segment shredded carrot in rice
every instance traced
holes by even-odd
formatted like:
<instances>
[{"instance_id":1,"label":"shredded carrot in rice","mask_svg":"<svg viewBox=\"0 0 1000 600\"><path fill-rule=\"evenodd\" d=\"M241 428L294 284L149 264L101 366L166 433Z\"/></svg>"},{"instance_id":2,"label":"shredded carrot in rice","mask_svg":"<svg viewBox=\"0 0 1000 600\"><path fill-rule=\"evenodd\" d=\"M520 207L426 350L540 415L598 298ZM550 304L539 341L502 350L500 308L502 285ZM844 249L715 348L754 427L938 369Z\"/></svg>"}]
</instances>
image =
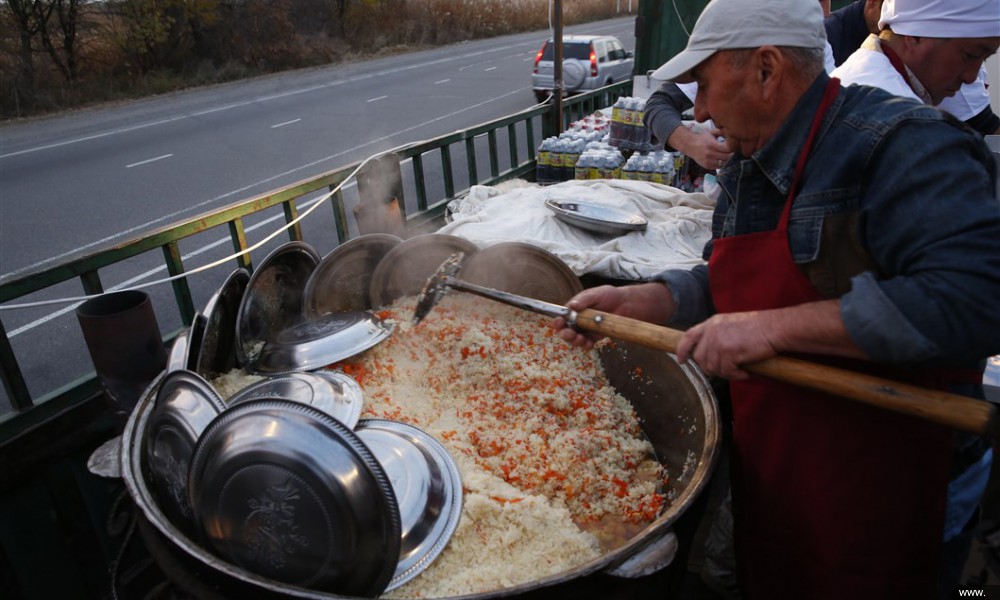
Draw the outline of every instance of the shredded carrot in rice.
<instances>
[{"instance_id":1,"label":"shredded carrot in rice","mask_svg":"<svg viewBox=\"0 0 1000 600\"><path fill-rule=\"evenodd\" d=\"M465 515L470 501L479 494L505 516L510 511L537 510L539 500L567 512L573 523L608 549L629 539L662 512L666 500L661 488L668 477L642 433L632 405L609 385L596 353L571 347L551 332L547 318L469 296L449 295L417 327L410 324L416 299L404 298L377 314L397 326L391 338L358 357L330 366L353 376L365 390L363 417L388 418L407 422L436 437L459 464L467 494L463 516L476 524L455 534L472 536L480 544L491 537L481 518L486 505L475 503L476 516ZM421 597L453 588L435 587L420 593L407 584L405 597ZM466 568L447 549L441 558L449 570ZM454 594L490 590L500 584L478 589L454 588ZM499 483L480 489L482 477L495 478ZM578 550L580 562L591 559L593 550ZM415 582L433 576L435 565ZM554 559L549 569L567 568ZM518 573L504 575L507 586ZM539 574L526 571L523 576L536 578Z\"/></svg>"}]
</instances>

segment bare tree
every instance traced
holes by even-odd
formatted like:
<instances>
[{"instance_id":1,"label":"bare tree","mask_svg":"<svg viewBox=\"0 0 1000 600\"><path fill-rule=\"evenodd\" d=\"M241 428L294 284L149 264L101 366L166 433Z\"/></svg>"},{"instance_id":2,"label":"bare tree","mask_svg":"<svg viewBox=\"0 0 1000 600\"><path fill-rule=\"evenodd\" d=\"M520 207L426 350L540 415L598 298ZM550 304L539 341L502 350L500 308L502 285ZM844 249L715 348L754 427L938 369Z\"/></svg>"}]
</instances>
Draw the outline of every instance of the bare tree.
<instances>
[{"instance_id":1,"label":"bare tree","mask_svg":"<svg viewBox=\"0 0 1000 600\"><path fill-rule=\"evenodd\" d=\"M7 0L6 5L12 16L14 24L18 31L19 45L19 67L14 84L14 92L18 101L25 100L33 100L35 93L35 69L33 51L33 40L43 25L37 18L40 3L36 0Z\"/></svg>"},{"instance_id":2,"label":"bare tree","mask_svg":"<svg viewBox=\"0 0 1000 600\"><path fill-rule=\"evenodd\" d=\"M77 79L79 68L79 59L77 43L77 30L79 23L81 0L55 0L50 2L39 30L41 41L50 58L69 83ZM52 15L55 15L55 24L50 24ZM35 6L40 6L42 2L35 2ZM54 43L53 36L58 38Z\"/></svg>"}]
</instances>

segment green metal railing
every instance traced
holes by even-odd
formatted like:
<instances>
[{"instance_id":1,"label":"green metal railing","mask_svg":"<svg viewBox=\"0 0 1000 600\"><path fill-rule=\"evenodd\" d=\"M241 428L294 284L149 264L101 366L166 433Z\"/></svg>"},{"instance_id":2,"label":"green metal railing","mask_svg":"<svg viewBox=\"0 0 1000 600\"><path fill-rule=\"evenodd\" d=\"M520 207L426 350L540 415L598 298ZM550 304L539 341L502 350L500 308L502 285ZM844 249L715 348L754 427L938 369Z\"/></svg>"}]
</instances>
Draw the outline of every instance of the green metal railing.
<instances>
[{"instance_id":1,"label":"green metal railing","mask_svg":"<svg viewBox=\"0 0 1000 600\"><path fill-rule=\"evenodd\" d=\"M408 232L425 231L442 221L447 203L463 194L474 184L489 185L513 178L534 179L535 149L543 137L553 135L573 122L631 92L631 82L624 82L564 100L562 127L553 122L554 111L546 104L510 116L398 149L392 154L367 163L358 174L358 191L363 201L384 202L394 197L401 208ZM244 220L251 215L273 207L282 207L286 225L297 218L302 199L333 191L360 166L359 162L165 227L42 270L16 277L0 284L0 304L9 303L68 281L78 280L87 296L105 292L101 270L159 248L170 276L186 274L178 242L217 227L226 227L234 253L243 253L236 260L236 267L252 268ZM38 398L31 397L17 357L0 317L0 366L5 390L14 410L0 417L0 444L102 394L96 373L66 383ZM342 191L337 191L324 201L329 204L338 243L349 240L348 213ZM190 325L197 312L186 277L172 281L174 299L184 325ZM372 180L383 179L387 169L398 183L389 190L377 190L366 183L369 174ZM489 161L489 174L479 172L479 141L484 137ZM401 182L404 168L408 170L415 198L405 198ZM457 148L466 155L457 179L451 155ZM443 192L432 198L427 185L433 176L443 187ZM302 229L296 224L288 229L289 240L302 240ZM427 173L427 162L440 160L440 173ZM507 157L501 156L500 143L506 145ZM456 179L468 184L456 191ZM417 210L404 211L407 204ZM383 198L369 198L373 193Z\"/></svg>"}]
</instances>

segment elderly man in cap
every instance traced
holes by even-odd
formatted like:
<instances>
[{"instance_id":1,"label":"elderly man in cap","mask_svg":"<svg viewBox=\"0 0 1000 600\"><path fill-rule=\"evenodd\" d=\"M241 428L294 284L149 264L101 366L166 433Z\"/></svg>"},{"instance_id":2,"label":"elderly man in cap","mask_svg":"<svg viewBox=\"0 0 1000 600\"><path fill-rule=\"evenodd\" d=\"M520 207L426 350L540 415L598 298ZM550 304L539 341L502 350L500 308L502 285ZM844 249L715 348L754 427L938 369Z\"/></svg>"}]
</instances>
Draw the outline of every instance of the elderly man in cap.
<instances>
[{"instance_id":1,"label":"elderly man in cap","mask_svg":"<svg viewBox=\"0 0 1000 600\"><path fill-rule=\"evenodd\" d=\"M715 121L734 156L722 171L706 266L664 272L652 282L620 287L604 286L585 290L567 303L572 309L594 308L652 322L688 327L677 350L680 361L694 359L707 374L730 378L733 399L732 486L737 566L741 589L748 598L933 598L951 591L967 550L967 538L993 457L987 440L895 413L749 375L740 366L783 353L981 398L984 358L1000 352L1000 310L1000 205L995 196L996 167L981 137L935 108L867 86L842 87L823 70L824 29L821 9L815 0L711 0L693 28L687 48L659 69L658 79L698 82L695 119ZM596 340L555 319L552 324L569 343L587 346Z\"/></svg>"}]
</instances>

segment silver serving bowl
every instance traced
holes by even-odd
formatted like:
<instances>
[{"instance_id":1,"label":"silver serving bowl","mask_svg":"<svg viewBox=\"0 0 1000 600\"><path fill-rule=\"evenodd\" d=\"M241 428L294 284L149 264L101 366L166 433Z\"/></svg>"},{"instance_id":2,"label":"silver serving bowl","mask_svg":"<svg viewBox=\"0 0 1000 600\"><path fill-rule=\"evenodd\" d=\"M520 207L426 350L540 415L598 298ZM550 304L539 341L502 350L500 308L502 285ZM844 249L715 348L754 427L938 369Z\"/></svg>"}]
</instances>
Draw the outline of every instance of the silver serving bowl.
<instances>
[{"instance_id":1,"label":"silver serving bowl","mask_svg":"<svg viewBox=\"0 0 1000 600\"><path fill-rule=\"evenodd\" d=\"M360 353L387 339L394 328L368 311L353 312L335 313L295 324L282 331L272 339L264 343L259 353L248 366L249 371L259 374L275 374L316 370Z\"/></svg>"},{"instance_id":2,"label":"silver serving bowl","mask_svg":"<svg viewBox=\"0 0 1000 600\"><path fill-rule=\"evenodd\" d=\"M198 439L214 418L225 410L225 403L211 385L195 373L183 369L167 372L156 396L156 405L149 423L145 439L146 456L150 469L150 480L161 506L168 518L180 528L190 529L194 513L188 501L187 489L188 469Z\"/></svg>"},{"instance_id":3,"label":"silver serving bowl","mask_svg":"<svg viewBox=\"0 0 1000 600\"><path fill-rule=\"evenodd\" d=\"M395 572L400 550L400 517L392 486L378 461L350 429L323 412L303 404L281 400L253 400L231 407L210 425L198 443L189 473L189 500L209 546L222 558L267 578L307 588L370 597L382 593Z\"/></svg>"},{"instance_id":4,"label":"silver serving bowl","mask_svg":"<svg viewBox=\"0 0 1000 600\"><path fill-rule=\"evenodd\" d=\"M393 578L387 587L387 591L397 588L422 573L444 549L458 525L462 506L462 484L457 465L444 447L432 437L418 428L402 422L378 419L367 419L359 422L355 432L373 453L389 477L399 506L402 528L400 558Z\"/></svg>"},{"instance_id":5,"label":"silver serving bowl","mask_svg":"<svg viewBox=\"0 0 1000 600\"><path fill-rule=\"evenodd\" d=\"M360 386L352 377L340 372L321 370L313 372L292 373L276 375L250 385L236 393L227 401L229 406L234 406L247 401L259 399L281 399L293 401L312 406L335 418L352 430L358 423L363 405L363 392Z\"/></svg>"},{"instance_id":6,"label":"silver serving bowl","mask_svg":"<svg viewBox=\"0 0 1000 600\"><path fill-rule=\"evenodd\" d=\"M273 339L281 332L290 326L303 320L303 293L305 284L321 259L312 246L303 242L289 242L277 248L265 257L250 277L237 314L236 347L237 360L240 365L248 364L261 344Z\"/></svg>"}]
</instances>

